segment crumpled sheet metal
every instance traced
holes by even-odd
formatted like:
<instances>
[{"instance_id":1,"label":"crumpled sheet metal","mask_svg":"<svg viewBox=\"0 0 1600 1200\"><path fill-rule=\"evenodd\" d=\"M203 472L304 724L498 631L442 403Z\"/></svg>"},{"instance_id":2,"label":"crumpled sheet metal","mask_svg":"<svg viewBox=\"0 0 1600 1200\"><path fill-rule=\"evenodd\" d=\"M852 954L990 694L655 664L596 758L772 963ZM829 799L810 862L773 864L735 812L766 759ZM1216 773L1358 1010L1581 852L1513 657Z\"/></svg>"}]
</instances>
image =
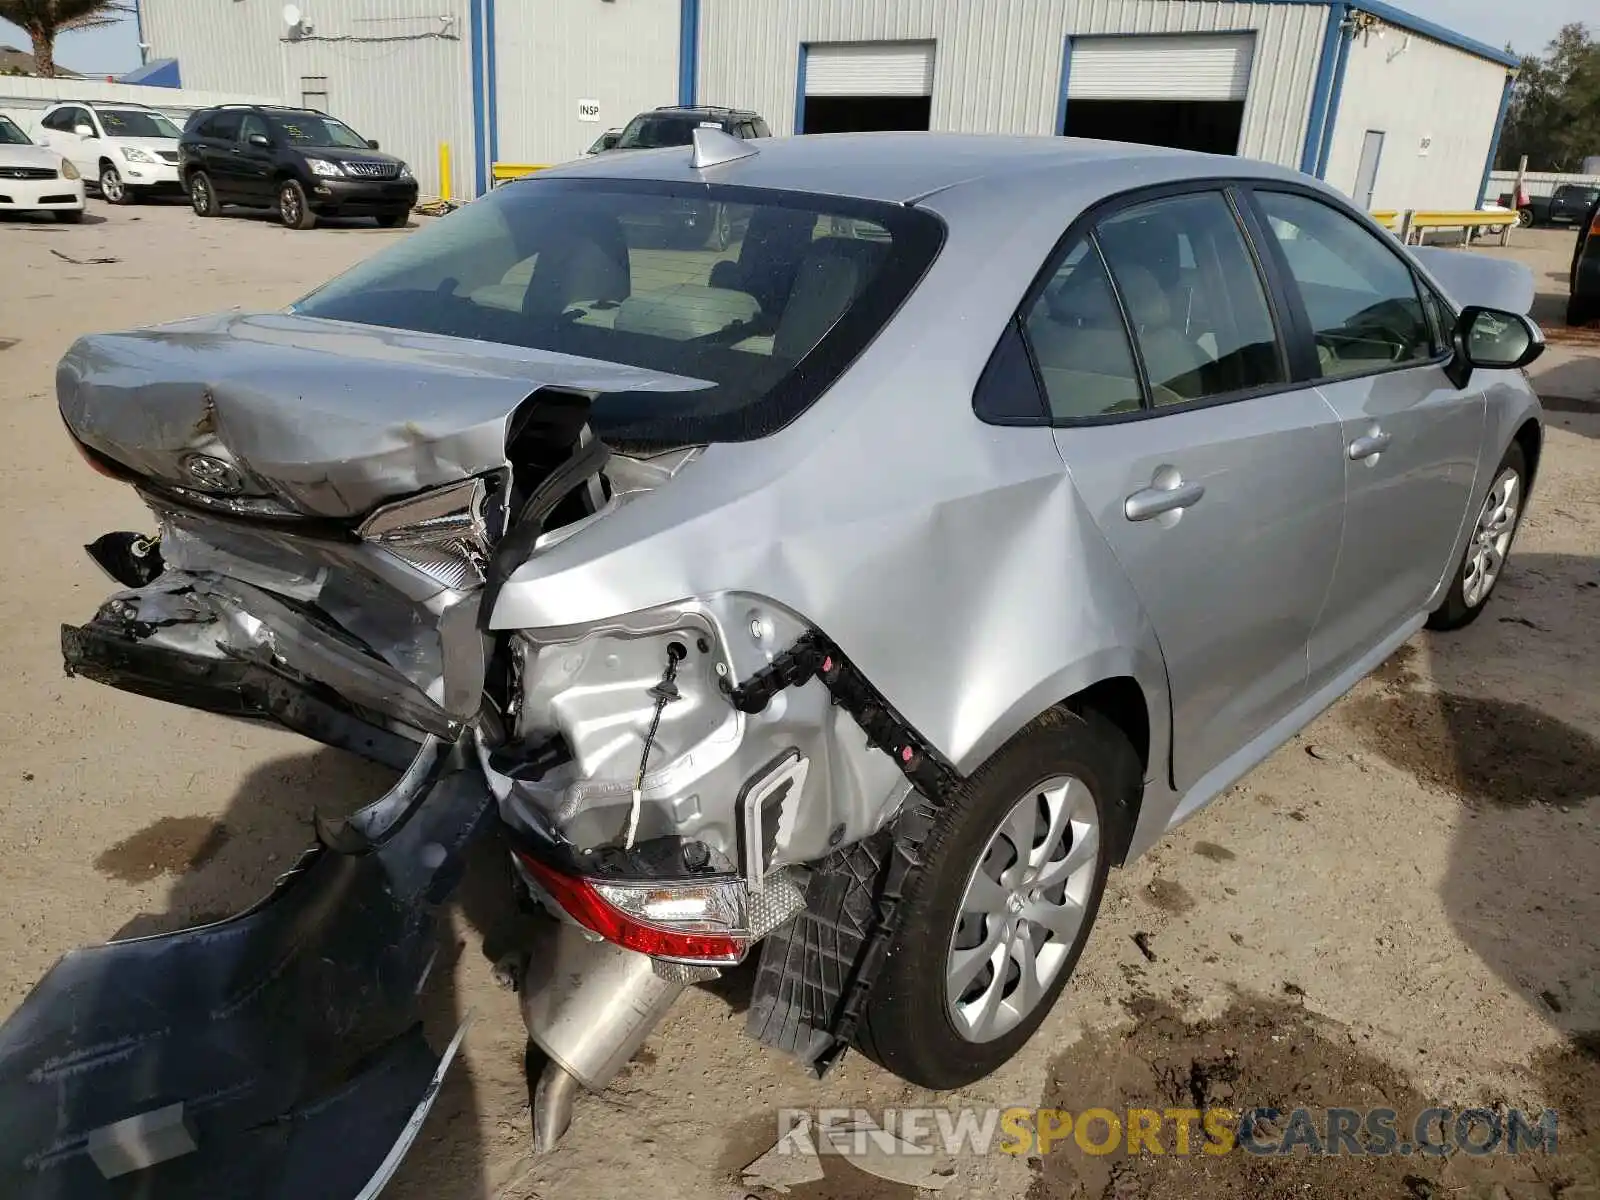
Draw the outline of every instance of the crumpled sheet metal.
<instances>
[{"instance_id":1,"label":"crumpled sheet metal","mask_svg":"<svg viewBox=\"0 0 1600 1200\"><path fill-rule=\"evenodd\" d=\"M361 515L387 500L504 467L508 420L525 398L543 386L582 392L681 390L706 386L702 381L541 351L300 317L290 313L241 314L233 311L133 332L90 336L76 341L57 368L59 408L71 431L86 444L150 478L179 486L193 486L181 465L187 454L203 453L229 461L243 473L250 494L279 496L306 514L339 518Z\"/></svg>"},{"instance_id":2,"label":"crumpled sheet metal","mask_svg":"<svg viewBox=\"0 0 1600 1200\"><path fill-rule=\"evenodd\" d=\"M11 1200L88 1200L156 1196L164 1200L354 1200L381 1169L422 1104L431 1101L441 1060L419 1033L418 993L437 955L438 910L460 879L466 848L493 824L493 804L476 769L455 756L439 756L420 803L376 851L351 856L322 848L309 852L266 901L239 916L212 925L74 951L62 958L0 1029L0 1194ZM112 1181L104 1180L86 1152L89 1133L112 1122L181 1102L197 1134L198 1150Z\"/></svg>"}]
</instances>

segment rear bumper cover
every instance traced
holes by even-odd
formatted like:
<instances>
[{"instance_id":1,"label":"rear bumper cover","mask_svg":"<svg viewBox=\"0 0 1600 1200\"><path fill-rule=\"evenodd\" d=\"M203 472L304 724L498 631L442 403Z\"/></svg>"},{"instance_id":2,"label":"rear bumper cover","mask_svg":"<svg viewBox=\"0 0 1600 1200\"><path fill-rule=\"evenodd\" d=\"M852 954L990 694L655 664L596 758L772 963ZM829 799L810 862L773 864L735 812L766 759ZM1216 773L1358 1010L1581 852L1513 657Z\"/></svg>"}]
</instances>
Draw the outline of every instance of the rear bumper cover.
<instances>
[{"instance_id":1,"label":"rear bumper cover","mask_svg":"<svg viewBox=\"0 0 1600 1200\"><path fill-rule=\"evenodd\" d=\"M165 1200L300 1200L352 1200L387 1182L427 1112L454 1047L440 1058L420 1034L417 997L437 954L438 910L460 879L466 848L493 824L494 802L475 767L454 748L433 744L390 794L318 841L265 901L241 915L213 925L74 951L59 961L0 1030L0 1194L14 1200L160 1195ZM127 1175L107 1180L90 1154L91 1135L111 1124L179 1104L196 1148Z\"/></svg>"},{"instance_id":2,"label":"rear bumper cover","mask_svg":"<svg viewBox=\"0 0 1600 1200\"><path fill-rule=\"evenodd\" d=\"M274 670L247 662L206 658L136 640L126 633L92 623L81 627L62 625L61 642L65 672L132 693L227 716L269 720L315 740L400 770L415 758L418 743L363 719L333 693L291 680Z\"/></svg>"}]
</instances>

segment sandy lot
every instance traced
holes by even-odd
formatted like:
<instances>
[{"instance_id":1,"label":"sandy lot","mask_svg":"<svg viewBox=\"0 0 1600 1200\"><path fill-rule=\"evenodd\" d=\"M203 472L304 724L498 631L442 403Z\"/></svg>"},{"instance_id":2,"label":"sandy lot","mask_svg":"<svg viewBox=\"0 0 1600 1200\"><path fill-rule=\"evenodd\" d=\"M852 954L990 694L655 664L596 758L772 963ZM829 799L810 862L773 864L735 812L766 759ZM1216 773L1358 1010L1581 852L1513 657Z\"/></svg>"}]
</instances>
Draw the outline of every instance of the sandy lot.
<instances>
[{"instance_id":1,"label":"sandy lot","mask_svg":"<svg viewBox=\"0 0 1600 1200\"><path fill-rule=\"evenodd\" d=\"M1116 874L1076 982L1030 1047L1001 1073L954 1097L919 1094L854 1055L821 1084L740 1036L750 972L692 991L610 1092L581 1100L573 1132L553 1156L531 1158L520 1023L511 996L494 987L480 931L492 928L493 861L463 892L454 971L435 972L434 1021L443 1030L469 1010L476 1018L460 1062L392 1195L410 1200L624 1196L715 1198L770 1194L740 1185L741 1168L772 1145L779 1107L944 1105L1394 1107L1404 1123L1429 1104L1559 1108L1559 1153L1436 1158L1093 1157L1066 1146L1046 1156L961 1157L933 1179L947 1196L1114 1197L1600 1197L1600 628L1600 409L1573 401L1552 414L1542 471L1510 571L1484 619L1457 636L1419 638L1244 783L1130 869ZM8 518L0 586L0 893L10 919L0 926L0 1011L10 1011L58 956L75 945L233 911L259 896L309 838L309 812L354 808L384 787L385 773L287 734L190 712L62 677L57 626L86 619L109 588L78 548L105 530L143 525L131 493L85 469L62 436L53 398L53 365L75 335L236 306L275 306L406 233L352 227L293 234L257 217L202 222L175 205L115 210L91 201L91 222L80 227L0 220L0 496ZM830 1161L827 1180L795 1189L796 1197L911 1197L915 1190ZM1552 303L1570 234L1517 234ZM1565 339L1563 371L1592 380L1600 347Z\"/></svg>"}]
</instances>

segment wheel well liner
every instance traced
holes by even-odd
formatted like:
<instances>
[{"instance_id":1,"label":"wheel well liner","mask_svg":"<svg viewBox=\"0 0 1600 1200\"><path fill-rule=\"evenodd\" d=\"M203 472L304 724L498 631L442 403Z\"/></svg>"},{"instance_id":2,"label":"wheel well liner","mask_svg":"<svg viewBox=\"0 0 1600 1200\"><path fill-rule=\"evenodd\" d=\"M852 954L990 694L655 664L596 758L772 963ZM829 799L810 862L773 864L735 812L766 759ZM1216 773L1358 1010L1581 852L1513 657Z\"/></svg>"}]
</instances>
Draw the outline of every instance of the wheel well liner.
<instances>
[{"instance_id":1,"label":"wheel well liner","mask_svg":"<svg viewBox=\"0 0 1600 1200\"><path fill-rule=\"evenodd\" d=\"M1092 711L1118 728L1131 744L1139 760L1141 785L1150 772L1150 720L1149 707L1142 689L1136 680L1128 676L1117 676L1101 680L1067 698L1058 706L1081 714ZM1112 861L1117 865L1122 865L1138 819L1143 793L1142 785L1137 796L1130 798L1130 808L1117 834L1119 843Z\"/></svg>"},{"instance_id":2,"label":"wheel well liner","mask_svg":"<svg viewBox=\"0 0 1600 1200\"><path fill-rule=\"evenodd\" d=\"M1529 418L1518 429L1514 435L1513 440L1521 449L1527 464L1528 474L1528 488L1530 492L1537 475L1539 461L1542 448L1542 432L1539 422L1533 418Z\"/></svg>"}]
</instances>

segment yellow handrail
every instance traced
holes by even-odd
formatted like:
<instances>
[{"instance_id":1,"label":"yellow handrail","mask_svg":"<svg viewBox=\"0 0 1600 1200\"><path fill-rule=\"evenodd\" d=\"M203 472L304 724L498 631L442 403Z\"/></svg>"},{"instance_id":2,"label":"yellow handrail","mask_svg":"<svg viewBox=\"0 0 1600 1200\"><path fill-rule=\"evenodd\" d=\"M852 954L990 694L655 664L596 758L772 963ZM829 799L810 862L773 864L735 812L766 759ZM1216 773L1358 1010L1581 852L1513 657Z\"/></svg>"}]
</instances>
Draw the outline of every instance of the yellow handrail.
<instances>
[{"instance_id":1,"label":"yellow handrail","mask_svg":"<svg viewBox=\"0 0 1600 1200\"><path fill-rule=\"evenodd\" d=\"M1392 229L1396 228L1400 214L1397 210L1377 210L1369 213L1373 220L1387 228Z\"/></svg>"},{"instance_id":2,"label":"yellow handrail","mask_svg":"<svg viewBox=\"0 0 1600 1200\"><path fill-rule=\"evenodd\" d=\"M550 164L517 164L496 162L491 165L491 186L497 186L502 183L529 175L547 168Z\"/></svg>"}]
</instances>

